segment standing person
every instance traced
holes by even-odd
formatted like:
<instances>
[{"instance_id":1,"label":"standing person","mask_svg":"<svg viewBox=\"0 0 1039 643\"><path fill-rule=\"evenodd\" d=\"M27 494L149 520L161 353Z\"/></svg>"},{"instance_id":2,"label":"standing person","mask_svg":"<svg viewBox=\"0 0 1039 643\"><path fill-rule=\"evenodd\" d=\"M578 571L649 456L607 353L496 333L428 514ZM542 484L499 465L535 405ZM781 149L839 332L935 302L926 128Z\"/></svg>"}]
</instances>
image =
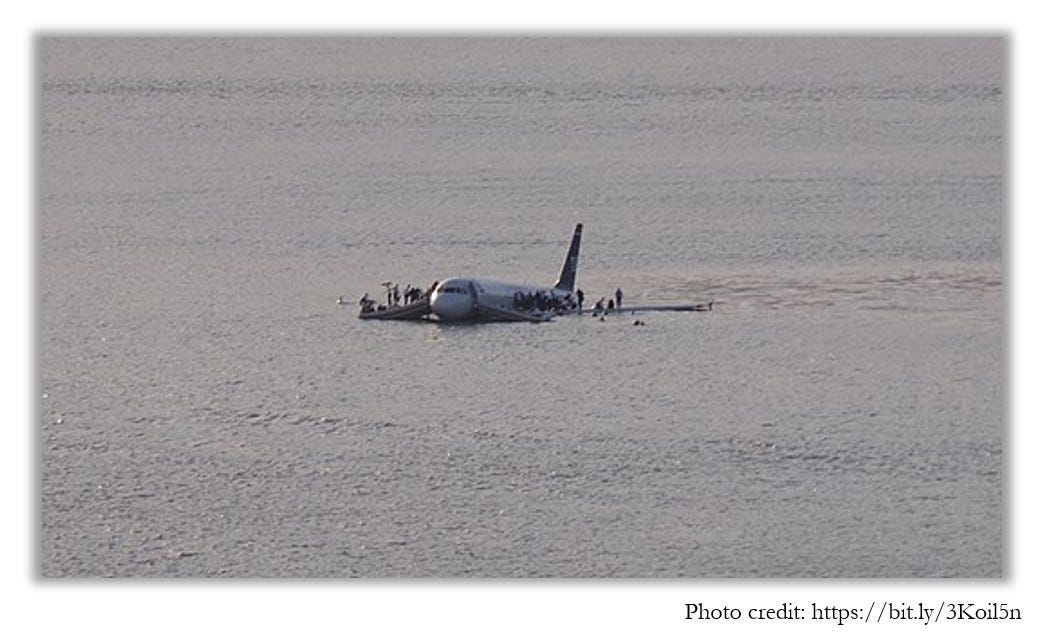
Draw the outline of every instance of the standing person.
<instances>
[{"instance_id":1,"label":"standing person","mask_svg":"<svg viewBox=\"0 0 1039 643\"><path fill-rule=\"evenodd\" d=\"M621 288L620 290L619 286L615 293L616 305L617 309L621 308L623 294Z\"/></svg>"},{"instance_id":2,"label":"standing person","mask_svg":"<svg viewBox=\"0 0 1039 643\"><path fill-rule=\"evenodd\" d=\"M399 305L400 301L400 295L399 284L394 284L393 289L393 301L394 305Z\"/></svg>"},{"instance_id":3,"label":"standing person","mask_svg":"<svg viewBox=\"0 0 1039 643\"><path fill-rule=\"evenodd\" d=\"M584 292L579 288L576 292L577 303L579 312L583 310Z\"/></svg>"}]
</instances>

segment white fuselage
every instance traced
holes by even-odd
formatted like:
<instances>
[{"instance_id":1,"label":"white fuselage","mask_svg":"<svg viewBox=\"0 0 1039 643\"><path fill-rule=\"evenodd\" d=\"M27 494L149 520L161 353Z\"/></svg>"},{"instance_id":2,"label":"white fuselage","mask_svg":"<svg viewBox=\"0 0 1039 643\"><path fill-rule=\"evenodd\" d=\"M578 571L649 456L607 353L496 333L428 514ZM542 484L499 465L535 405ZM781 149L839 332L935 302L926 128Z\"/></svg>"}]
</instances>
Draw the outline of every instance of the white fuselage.
<instances>
[{"instance_id":1,"label":"white fuselage","mask_svg":"<svg viewBox=\"0 0 1039 643\"><path fill-rule=\"evenodd\" d=\"M583 225L578 222L575 227L559 279L554 287L541 287L524 284L503 282L492 279L457 277L447 279L438 285L430 295L430 310L440 321L453 322L489 320L512 320L543 321L546 315L550 316L550 310L558 310L563 307L576 305L574 297L578 259Z\"/></svg>"},{"instance_id":2,"label":"white fuselage","mask_svg":"<svg viewBox=\"0 0 1039 643\"><path fill-rule=\"evenodd\" d=\"M532 297L539 292L543 299L556 299L560 301L573 301L573 294L565 290L548 287L504 282L482 278L455 277L446 280L439 284L431 295L430 304L431 310L440 320L449 322L476 321L486 318L488 311L503 310L517 310L524 297Z\"/></svg>"}]
</instances>

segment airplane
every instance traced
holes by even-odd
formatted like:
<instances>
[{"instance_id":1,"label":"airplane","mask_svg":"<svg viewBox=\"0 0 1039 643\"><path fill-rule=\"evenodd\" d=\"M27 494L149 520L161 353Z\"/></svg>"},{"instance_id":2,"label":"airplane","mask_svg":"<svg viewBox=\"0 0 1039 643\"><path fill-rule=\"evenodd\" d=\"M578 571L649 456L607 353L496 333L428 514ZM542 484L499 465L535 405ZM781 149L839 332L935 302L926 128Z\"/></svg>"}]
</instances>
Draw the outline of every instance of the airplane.
<instances>
[{"instance_id":1,"label":"airplane","mask_svg":"<svg viewBox=\"0 0 1039 643\"><path fill-rule=\"evenodd\" d=\"M505 282L486 278L452 277L437 283L431 291L404 305L376 306L366 295L362 300L360 319L410 320L429 320L431 315L441 322L515 321L541 322L550 320L556 315L582 312L577 302L575 286L583 225L577 222L559 278L553 287L549 287ZM708 304L626 306L614 312L633 312L666 310L677 311L706 311L714 307L712 302ZM592 313L605 314L606 310ZM535 305L535 300L543 305Z\"/></svg>"},{"instance_id":2,"label":"airplane","mask_svg":"<svg viewBox=\"0 0 1039 643\"><path fill-rule=\"evenodd\" d=\"M449 322L472 321L544 321L551 318L551 314L532 307L516 306L523 297L537 294L541 300L563 302L571 302L576 307L575 287L583 224L577 222L558 281L551 288L504 282L483 278L455 277L446 279L437 285L429 300L430 310L439 320Z\"/></svg>"}]
</instances>

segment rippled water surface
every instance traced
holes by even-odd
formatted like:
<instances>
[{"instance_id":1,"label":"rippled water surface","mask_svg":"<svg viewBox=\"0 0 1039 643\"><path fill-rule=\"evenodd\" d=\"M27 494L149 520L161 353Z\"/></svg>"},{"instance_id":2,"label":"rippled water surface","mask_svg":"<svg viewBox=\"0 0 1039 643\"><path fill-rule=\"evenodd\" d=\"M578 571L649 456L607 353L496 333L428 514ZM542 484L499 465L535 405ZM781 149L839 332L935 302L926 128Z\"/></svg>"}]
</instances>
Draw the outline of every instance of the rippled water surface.
<instances>
[{"instance_id":1,"label":"rippled water surface","mask_svg":"<svg viewBox=\"0 0 1039 643\"><path fill-rule=\"evenodd\" d=\"M44 576L722 576L1000 576L1003 563L1003 41L983 38L854 39L62 38L40 40L41 566ZM387 279L419 285L459 273L552 284L577 221L586 224L578 282L593 300L621 286L628 304L715 300L714 312L558 319L548 324L439 325L360 321L336 296L354 300Z\"/></svg>"}]
</instances>

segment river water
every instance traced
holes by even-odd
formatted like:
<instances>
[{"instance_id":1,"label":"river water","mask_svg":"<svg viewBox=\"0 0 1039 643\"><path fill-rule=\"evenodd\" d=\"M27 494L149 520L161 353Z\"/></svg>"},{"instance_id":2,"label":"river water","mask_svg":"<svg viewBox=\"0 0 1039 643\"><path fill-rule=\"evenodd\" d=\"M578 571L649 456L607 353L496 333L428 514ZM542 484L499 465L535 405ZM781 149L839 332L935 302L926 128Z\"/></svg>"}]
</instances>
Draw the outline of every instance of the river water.
<instances>
[{"instance_id":1,"label":"river water","mask_svg":"<svg viewBox=\"0 0 1039 643\"><path fill-rule=\"evenodd\" d=\"M1003 231L1005 42L997 38L107 38L46 37L39 40L40 568L43 576L424 577L997 577L1003 574ZM548 324L443 325L362 321L336 297L354 301L386 280L421 285L461 273L552 285L578 221L586 226L577 283L592 301L623 287L626 304L715 301L714 311L558 319Z\"/></svg>"}]
</instances>

